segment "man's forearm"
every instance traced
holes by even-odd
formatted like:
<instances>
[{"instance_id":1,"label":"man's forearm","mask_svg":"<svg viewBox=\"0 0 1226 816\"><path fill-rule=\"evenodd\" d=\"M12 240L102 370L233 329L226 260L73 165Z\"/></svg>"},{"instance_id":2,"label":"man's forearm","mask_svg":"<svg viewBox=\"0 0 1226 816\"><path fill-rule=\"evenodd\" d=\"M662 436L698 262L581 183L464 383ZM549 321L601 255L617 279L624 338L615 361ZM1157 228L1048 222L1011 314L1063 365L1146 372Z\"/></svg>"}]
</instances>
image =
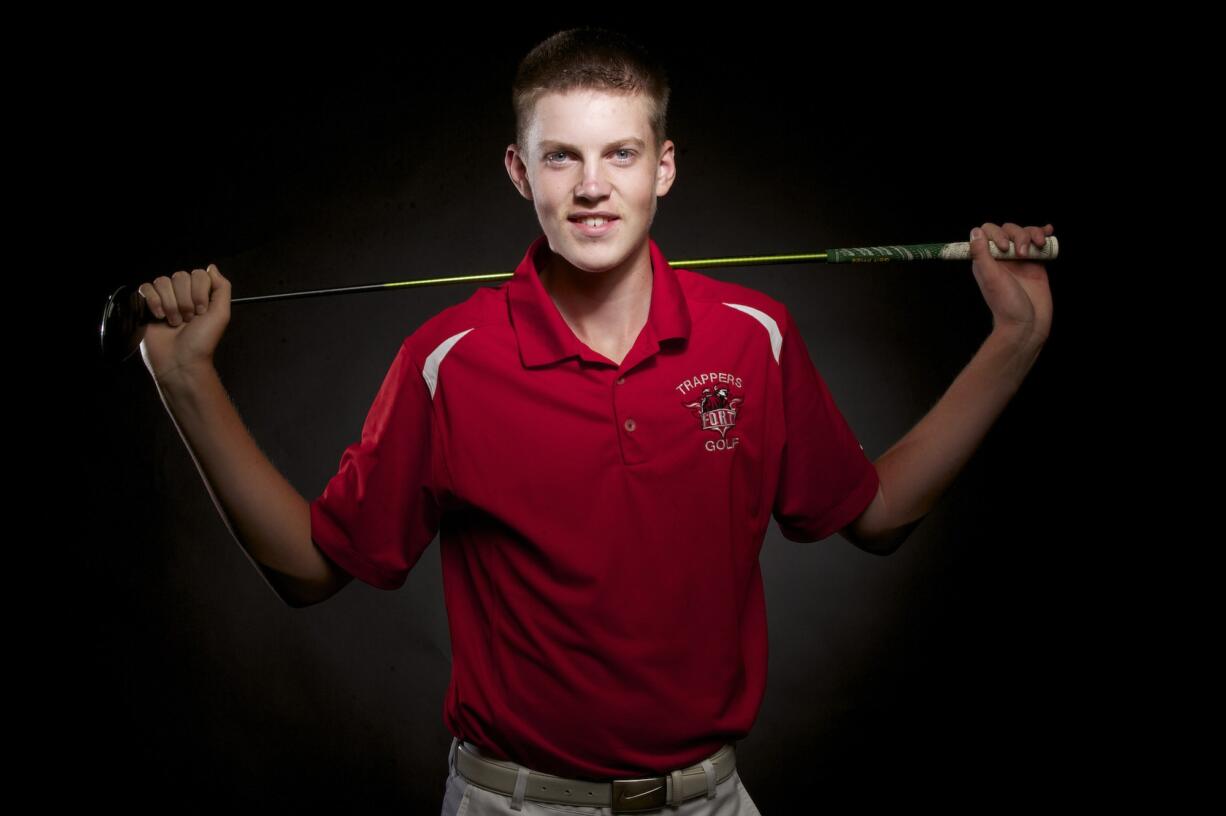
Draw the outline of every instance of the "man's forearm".
<instances>
[{"instance_id":1,"label":"man's forearm","mask_svg":"<svg viewBox=\"0 0 1226 816\"><path fill-rule=\"evenodd\" d=\"M969 460L1033 366L1043 344L994 332L987 339L937 403L919 423L875 461L893 528L911 527L931 510Z\"/></svg>"},{"instance_id":2,"label":"man's forearm","mask_svg":"<svg viewBox=\"0 0 1226 816\"><path fill-rule=\"evenodd\" d=\"M163 400L190 453L225 524L274 590L287 601L305 602L322 596L321 591L328 589L329 570L310 538L309 506L306 500L283 476L260 449L244 425L213 367L205 366L157 385Z\"/></svg>"}]
</instances>

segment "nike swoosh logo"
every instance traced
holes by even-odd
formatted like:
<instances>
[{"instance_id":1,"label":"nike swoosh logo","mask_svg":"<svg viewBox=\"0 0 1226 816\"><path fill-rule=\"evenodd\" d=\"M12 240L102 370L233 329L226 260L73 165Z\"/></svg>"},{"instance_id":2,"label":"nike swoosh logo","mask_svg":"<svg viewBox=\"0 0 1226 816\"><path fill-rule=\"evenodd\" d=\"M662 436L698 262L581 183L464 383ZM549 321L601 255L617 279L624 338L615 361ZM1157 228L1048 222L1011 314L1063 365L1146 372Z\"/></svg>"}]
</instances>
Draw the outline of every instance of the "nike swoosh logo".
<instances>
[{"instance_id":1,"label":"nike swoosh logo","mask_svg":"<svg viewBox=\"0 0 1226 816\"><path fill-rule=\"evenodd\" d=\"M649 794L664 788L664 786L658 786L658 787L638 794L628 795L623 794L619 800L623 802Z\"/></svg>"}]
</instances>

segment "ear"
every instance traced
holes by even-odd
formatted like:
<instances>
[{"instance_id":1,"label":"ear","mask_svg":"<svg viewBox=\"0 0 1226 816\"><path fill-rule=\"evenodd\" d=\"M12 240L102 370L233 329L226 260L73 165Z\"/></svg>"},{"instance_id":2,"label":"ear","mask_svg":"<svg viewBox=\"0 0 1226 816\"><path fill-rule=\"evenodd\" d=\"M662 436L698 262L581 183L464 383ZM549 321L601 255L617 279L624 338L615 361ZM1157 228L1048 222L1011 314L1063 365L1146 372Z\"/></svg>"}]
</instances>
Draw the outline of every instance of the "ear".
<instances>
[{"instance_id":1,"label":"ear","mask_svg":"<svg viewBox=\"0 0 1226 816\"><path fill-rule=\"evenodd\" d=\"M513 143L507 146L504 162L509 175L513 183L523 197L528 200L534 200L526 167L517 145Z\"/></svg>"},{"instance_id":2,"label":"ear","mask_svg":"<svg viewBox=\"0 0 1226 816\"><path fill-rule=\"evenodd\" d=\"M662 146L657 168L656 183L656 197L662 197L669 191L676 177L675 150L675 143L671 140L666 140Z\"/></svg>"}]
</instances>

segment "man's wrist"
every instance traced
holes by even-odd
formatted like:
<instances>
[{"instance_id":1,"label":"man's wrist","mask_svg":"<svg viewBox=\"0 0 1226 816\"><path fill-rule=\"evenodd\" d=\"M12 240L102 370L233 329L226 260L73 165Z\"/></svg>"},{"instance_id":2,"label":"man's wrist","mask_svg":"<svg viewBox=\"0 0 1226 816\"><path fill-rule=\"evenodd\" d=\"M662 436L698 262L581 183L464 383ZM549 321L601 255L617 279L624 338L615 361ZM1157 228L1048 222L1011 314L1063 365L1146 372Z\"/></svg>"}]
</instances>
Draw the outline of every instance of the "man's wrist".
<instances>
[{"instance_id":1,"label":"man's wrist","mask_svg":"<svg viewBox=\"0 0 1226 816\"><path fill-rule=\"evenodd\" d=\"M190 363L178 365L164 372L154 375L155 383L160 391L177 395L191 393L197 391L202 384L211 378L218 378L211 358Z\"/></svg>"},{"instance_id":2,"label":"man's wrist","mask_svg":"<svg viewBox=\"0 0 1226 816\"><path fill-rule=\"evenodd\" d=\"M997 329L992 332L985 342L982 350L990 362L989 367L1015 387L1019 387L1034 364L1046 340L1038 337L1032 332Z\"/></svg>"},{"instance_id":3,"label":"man's wrist","mask_svg":"<svg viewBox=\"0 0 1226 816\"><path fill-rule=\"evenodd\" d=\"M1032 352L1037 353L1045 343L1047 337L1042 337L1032 324L1015 324L1007 327L994 325L991 335L993 342L1002 345L1012 346L1020 352Z\"/></svg>"}]
</instances>

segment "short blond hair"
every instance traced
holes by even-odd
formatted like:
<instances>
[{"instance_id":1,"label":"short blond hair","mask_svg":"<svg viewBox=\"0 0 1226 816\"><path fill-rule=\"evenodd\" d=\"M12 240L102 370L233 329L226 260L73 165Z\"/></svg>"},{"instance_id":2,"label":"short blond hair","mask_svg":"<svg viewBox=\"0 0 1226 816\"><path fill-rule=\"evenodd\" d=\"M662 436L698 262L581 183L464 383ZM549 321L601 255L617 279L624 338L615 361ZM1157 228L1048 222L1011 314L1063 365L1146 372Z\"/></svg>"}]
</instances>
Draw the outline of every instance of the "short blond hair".
<instances>
[{"instance_id":1,"label":"short blond hair","mask_svg":"<svg viewBox=\"0 0 1226 816\"><path fill-rule=\"evenodd\" d=\"M580 89L629 94L642 94L648 103L648 118L658 155L666 139L666 125L670 86L665 67L647 52L644 46L620 32L591 25L558 31L534 47L520 62L512 86L512 102L515 118L515 141L521 150L526 150L527 131L537 102L543 95Z\"/></svg>"}]
</instances>

